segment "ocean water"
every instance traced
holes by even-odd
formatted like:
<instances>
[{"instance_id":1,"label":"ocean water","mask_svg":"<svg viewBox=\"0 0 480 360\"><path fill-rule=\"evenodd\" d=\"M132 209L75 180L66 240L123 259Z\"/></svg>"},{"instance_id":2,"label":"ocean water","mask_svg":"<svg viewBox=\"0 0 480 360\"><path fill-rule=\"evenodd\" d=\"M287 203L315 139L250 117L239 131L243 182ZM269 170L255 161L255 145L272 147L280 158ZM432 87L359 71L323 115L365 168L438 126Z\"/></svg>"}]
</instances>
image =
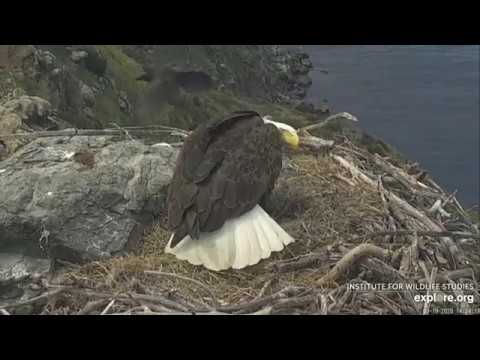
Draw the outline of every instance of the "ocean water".
<instances>
[{"instance_id":1,"label":"ocean water","mask_svg":"<svg viewBox=\"0 0 480 360\"><path fill-rule=\"evenodd\" d=\"M433 175L437 182L450 191L458 190L457 196L467 208L480 202L479 165L479 128L480 46L426 45L306 45L302 48L310 54L315 67L312 76L313 83L308 99L317 103L326 100L334 112L346 111L358 116L363 129L389 143L411 159L417 161Z\"/></svg>"}]
</instances>

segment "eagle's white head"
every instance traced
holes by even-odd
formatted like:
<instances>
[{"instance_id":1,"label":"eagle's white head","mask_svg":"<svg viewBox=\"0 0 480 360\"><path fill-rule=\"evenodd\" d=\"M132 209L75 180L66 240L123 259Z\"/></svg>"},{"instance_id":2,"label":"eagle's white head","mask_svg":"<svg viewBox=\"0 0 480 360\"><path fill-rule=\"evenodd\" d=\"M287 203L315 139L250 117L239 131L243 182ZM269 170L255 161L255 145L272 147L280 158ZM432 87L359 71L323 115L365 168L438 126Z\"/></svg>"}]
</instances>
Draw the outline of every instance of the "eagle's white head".
<instances>
[{"instance_id":1,"label":"eagle's white head","mask_svg":"<svg viewBox=\"0 0 480 360\"><path fill-rule=\"evenodd\" d=\"M266 123L274 125L280 130L282 135L282 139L290 146L293 148L298 148L299 144L299 137L297 131L291 126L287 124L273 121L271 115L267 115L263 117L263 121Z\"/></svg>"}]
</instances>

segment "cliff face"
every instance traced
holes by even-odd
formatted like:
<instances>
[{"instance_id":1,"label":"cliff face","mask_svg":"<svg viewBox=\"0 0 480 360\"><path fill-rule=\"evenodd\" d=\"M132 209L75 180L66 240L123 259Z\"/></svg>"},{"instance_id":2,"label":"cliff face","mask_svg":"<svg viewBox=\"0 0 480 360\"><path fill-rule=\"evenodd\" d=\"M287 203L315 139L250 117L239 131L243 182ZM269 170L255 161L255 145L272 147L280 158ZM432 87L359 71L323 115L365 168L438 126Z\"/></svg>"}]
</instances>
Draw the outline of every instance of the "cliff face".
<instances>
[{"instance_id":1,"label":"cliff face","mask_svg":"<svg viewBox=\"0 0 480 360\"><path fill-rule=\"evenodd\" d=\"M244 46L176 45L8 45L0 47L0 102L23 95L38 96L48 101L59 118L78 128L102 128L114 122L120 125L145 124L167 124L183 128L195 126L199 122L222 113L247 107L261 110L264 103L297 105L302 101L311 82L308 73L312 66L307 55L281 49L277 46ZM300 116L287 111L289 117L294 120ZM274 106L273 111L280 111Z\"/></svg>"},{"instance_id":2,"label":"cliff face","mask_svg":"<svg viewBox=\"0 0 480 360\"><path fill-rule=\"evenodd\" d=\"M354 294L346 287L349 282L387 283L427 281L437 273L446 280L453 274L466 283L477 282L480 260L479 229L452 196L441 189L425 171L401 158L389 145L360 131L347 116L309 129L309 133L327 139L335 139L334 146L322 146L306 132L301 151L288 156L273 197L268 201L267 210L297 240L294 245L250 269L213 277L210 272L175 261L162 251L170 234L162 227L166 220L165 198L179 144L149 144L99 133L88 136L74 136L74 131L32 140L14 133L67 128L113 128L112 122L118 125L169 125L179 128L193 128L197 123L239 109L252 109L297 127L320 121L322 115L301 104L310 82L307 74L311 66L306 56L271 46L63 45L13 45L0 47L0 310L18 313L93 313L92 302L106 307L85 289L102 290L108 299L116 298L115 311L130 311L131 299L117 295L126 291L145 300L145 294L163 294L156 280L148 278L144 272L161 269L182 279L193 274L210 287L225 306L211 303L215 309L227 313L256 311L258 304L268 305L267 313L419 314L426 310L411 300L410 292L398 291L386 304L384 296L365 292ZM182 307L186 298L199 305L207 300L182 283L171 283L180 297L167 299L166 309L200 312L204 309ZM36 304L38 300L49 296L51 280L65 286L62 300ZM88 262L83 266L62 274L69 262ZM153 221L158 224L144 237ZM22 308L22 300L31 304Z\"/></svg>"}]
</instances>

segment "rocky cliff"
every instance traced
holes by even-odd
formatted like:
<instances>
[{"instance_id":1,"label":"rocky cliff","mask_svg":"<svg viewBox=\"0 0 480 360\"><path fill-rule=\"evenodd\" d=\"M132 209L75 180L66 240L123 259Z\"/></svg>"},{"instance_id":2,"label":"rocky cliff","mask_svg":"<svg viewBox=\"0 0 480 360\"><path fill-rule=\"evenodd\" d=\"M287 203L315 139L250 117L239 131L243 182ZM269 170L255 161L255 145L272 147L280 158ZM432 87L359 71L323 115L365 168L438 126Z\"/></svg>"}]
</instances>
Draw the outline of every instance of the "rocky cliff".
<instances>
[{"instance_id":1,"label":"rocky cliff","mask_svg":"<svg viewBox=\"0 0 480 360\"><path fill-rule=\"evenodd\" d=\"M404 291L389 299L369 293L354 294L346 288L345 277L353 281L428 282L429 275L438 270L440 278L452 275L467 282L476 282L480 261L479 230L452 194L446 194L420 166L405 159L387 144L362 132L349 114L321 123L329 109L318 109L303 101L310 82L311 63L305 54L275 46L77 45L0 45L0 313L98 313L98 306L113 307L98 299L116 299L115 312L131 312L130 301L139 302L150 311L206 311L203 306L190 305L191 300L226 313L243 313L260 310L269 313L420 313L424 310ZM248 270L216 276L174 261L162 252L169 233L164 229L166 191L181 141L159 135L149 143L133 134L140 127L159 130L159 126L190 130L201 122L234 110L253 109L300 129L306 140L300 153L288 157L269 206L273 217L298 240L296 246ZM192 292L178 282L194 273L216 293L207 300ZM58 281L56 269L67 266L70 284L52 295L49 281ZM143 272L165 268L176 281L157 282ZM329 290L327 282L344 282L341 287ZM334 141L326 145L311 135ZM116 295L126 292L134 294L129 298Z\"/></svg>"}]
</instances>

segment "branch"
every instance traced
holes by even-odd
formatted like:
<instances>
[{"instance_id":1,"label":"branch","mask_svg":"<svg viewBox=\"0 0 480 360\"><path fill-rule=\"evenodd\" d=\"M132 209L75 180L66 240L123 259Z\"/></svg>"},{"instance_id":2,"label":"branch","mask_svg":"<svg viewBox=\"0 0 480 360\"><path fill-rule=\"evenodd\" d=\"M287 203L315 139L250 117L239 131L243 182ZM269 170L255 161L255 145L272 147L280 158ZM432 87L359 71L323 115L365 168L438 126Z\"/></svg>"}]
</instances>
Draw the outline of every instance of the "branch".
<instances>
[{"instance_id":1,"label":"branch","mask_svg":"<svg viewBox=\"0 0 480 360\"><path fill-rule=\"evenodd\" d=\"M67 289L66 287L60 287L55 290L51 291L30 299L28 300L22 301L15 303L0 306L0 309L10 309L15 308L26 305L32 304L42 300L51 298L52 297L56 296Z\"/></svg>"},{"instance_id":2,"label":"branch","mask_svg":"<svg viewBox=\"0 0 480 360\"><path fill-rule=\"evenodd\" d=\"M432 287L435 282L437 274L438 268L436 267L435 266L432 270L429 281L429 285L427 291L427 298L428 298L431 292ZM424 305L423 311L423 315L427 315L429 314L430 302L428 301L426 301Z\"/></svg>"},{"instance_id":3,"label":"branch","mask_svg":"<svg viewBox=\"0 0 480 360\"><path fill-rule=\"evenodd\" d=\"M376 257L381 259L385 259L389 257L389 251L386 250L374 245L368 244L361 244L350 251L324 276L318 281L319 285L325 285L336 281L351 270L352 267L360 260L366 257Z\"/></svg>"},{"instance_id":4,"label":"branch","mask_svg":"<svg viewBox=\"0 0 480 360\"><path fill-rule=\"evenodd\" d=\"M214 293L205 285L199 281L196 280L185 276L178 275L178 274L162 272L158 271L147 271L149 270L143 272L146 274L149 274L163 276L171 277L189 281L197 285L207 291L211 298L217 308L220 307L220 304Z\"/></svg>"},{"instance_id":5,"label":"branch","mask_svg":"<svg viewBox=\"0 0 480 360\"><path fill-rule=\"evenodd\" d=\"M162 134L166 134L185 137L188 136L189 132L179 129L173 129L151 128L145 127L147 128L136 128L128 129L130 128L108 129L69 129L53 131L42 131L27 133L0 134L0 137L29 137L33 138L54 137L59 137L66 136L70 137L79 136L109 136L126 135L131 138L130 133L139 136L148 136Z\"/></svg>"},{"instance_id":6,"label":"branch","mask_svg":"<svg viewBox=\"0 0 480 360\"><path fill-rule=\"evenodd\" d=\"M325 126L329 123L335 120L337 120L341 118L349 120L353 122L358 122L358 119L354 116L346 112L342 112L342 113L335 114L322 121L321 122L306 126L297 130L300 132L303 132L310 131L321 128Z\"/></svg>"},{"instance_id":7,"label":"branch","mask_svg":"<svg viewBox=\"0 0 480 360\"><path fill-rule=\"evenodd\" d=\"M441 232L445 230L427 216L393 193L384 189L382 191L388 200L394 203L408 215L422 223L426 228L436 232ZM376 183L364 174L353 165L343 158L337 155L332 155L334 159L351 172L353 175L358 177L373 187L377 188ZM440 240L449 254L454 267L460 262L458 246L448 237L440 237Z\"/></svg>"},{"instance_id":8,"label":"branch","mask_svg":"<svg viewBox=\"0 0 480 360\"><path fill-rule=\"evenodd\" d=\"M329 149L333 147L334 143L334 141L330 140L325 140L317 137L311 136L300 136L300 146L304 147L313 148L314 150L318 150Z\"/></svg>"},{"instance_id":9,"label":"branch","mask_svg":"<svg viewBox=\"0 0 480 360\"><path fill-rule=\"evenodd\" d=\"M274 270L280 273L285 273L307 268L319 265L323 263L328 259L328 255L326 253L310 255L301 258L295 261L277 263L272 266Z\"/></svg>"}]
</instances>

